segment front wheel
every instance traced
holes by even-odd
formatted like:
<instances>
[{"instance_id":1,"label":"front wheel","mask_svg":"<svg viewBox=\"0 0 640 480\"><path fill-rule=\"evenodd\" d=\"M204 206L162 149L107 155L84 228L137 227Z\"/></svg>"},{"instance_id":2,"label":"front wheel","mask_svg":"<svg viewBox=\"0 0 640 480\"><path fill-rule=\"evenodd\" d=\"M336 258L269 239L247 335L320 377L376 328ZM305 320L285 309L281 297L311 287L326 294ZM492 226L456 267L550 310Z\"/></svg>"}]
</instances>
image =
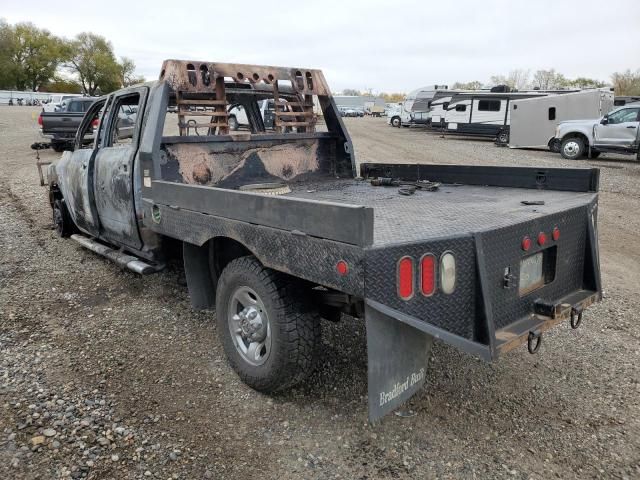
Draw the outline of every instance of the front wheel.
<instances>
[{"instance_id":1,"label":"front wheel","mask_svg":"<svg viewBox=\"0 0 640 480\"><path fill-rule=\"evenodd\" d=\"M318 314L306 300L306 294L290 277L265 267L252 255L231 261L224 269L218 281L216 297L216 315L218 332L230 364L244 382L256 390L267 392L283 390L301 382L313 371L320 341L320 319Z\"/></svg>"},{"instance_id":2,"label":"front wheel","mask_svg":"<svg viewBox=\"0 0 640 480\"><path fill-rule=\"evenodd\" d=\"M65 203L62 199L55 199L53 206L53 221L55 230L59 237L64 238L68 237L75 232L75 227Z\"/></svg>"},{"instance_id":3,"label":"front wheel","mask_svg":"<svg viewBox=\"0 0 640 480\"><path fill-rule=\"evenodd\" d=\"M584 141L580 138L576 137L571 137L563 140L561 146L561 150L560 152L563 158L573 160L577 159L583 156L585 152L585 145Z\"/></svg>"},{"instance_id":4,"label":"front wheel","mask_svg":"<svg viewBox=\"0 0 640 480\"><path fill-rule=\"evenodd\" d=\"M391 125L394 127L400 127L401 125L401 119L398 117L393 117L391 120Z\"/></svg>"},{"instance_id":5,"label":"front wheel","mask_svg":"<svg viewBox=\"0 0 640 480\"><path fill-rule=\"evenodd\" d=\"M505 130L503 130L498 133L497 139L498 143L507 145L509 141L509 132Z\"/></svg>"}]
</instances>

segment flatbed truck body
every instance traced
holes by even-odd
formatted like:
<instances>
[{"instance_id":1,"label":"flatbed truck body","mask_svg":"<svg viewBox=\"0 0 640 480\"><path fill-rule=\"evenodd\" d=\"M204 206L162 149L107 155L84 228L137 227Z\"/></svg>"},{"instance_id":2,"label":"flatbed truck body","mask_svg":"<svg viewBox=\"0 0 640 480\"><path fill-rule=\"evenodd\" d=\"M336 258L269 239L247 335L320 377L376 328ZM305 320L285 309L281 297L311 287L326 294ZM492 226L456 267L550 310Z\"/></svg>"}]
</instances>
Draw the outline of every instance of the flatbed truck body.
<instances>
[{"instance_id":1,"label":"flatbed truck body","mask_svg":"<svg viewBox=\"0 0 640 480\"><path fill-rule=\"evenodd\" d=\"M319 317L337 321L345 315L366 321L370 420L375 421L407 400L424 385L429 350L435 338L489 362L524 343L535 353L545 331L563 321L579 326L584 309L601 298L597 235L598 169L577 169L406 164L389 162L356 164L352 143L320 70L188 61L166 60L158 81L120 91L97 100L79 126L75 152L67 152L49 171L50 197L58 232L138 273L150 273L163 269L168 238L181 242L189 292L193 308L215 309L219 333L231 365L245 382L261 391L275 391L298 383L311 371L319 338ZM250 122L250 132L231 134L227 121L229 103L243 104ZM128 138L119 132L116 112L123 106L134 106L138 116ZM269 98L276 100L274 131L266 131L256 103ZM321 105L325 125L319 125L311 102L315 96ZM101 122L92 145L87 143L95 117Z\"/></svg>"}]
</instances>

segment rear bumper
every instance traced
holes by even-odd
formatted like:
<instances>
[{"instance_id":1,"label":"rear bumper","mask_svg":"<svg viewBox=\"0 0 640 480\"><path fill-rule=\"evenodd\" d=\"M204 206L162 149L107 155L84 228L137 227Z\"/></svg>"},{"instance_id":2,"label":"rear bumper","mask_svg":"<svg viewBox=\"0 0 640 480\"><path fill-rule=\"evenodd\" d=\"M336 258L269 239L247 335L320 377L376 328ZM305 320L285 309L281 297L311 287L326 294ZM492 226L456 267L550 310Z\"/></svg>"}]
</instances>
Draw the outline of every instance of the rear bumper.
<instances>
[{"instance_id":1,"label":"rear bumper","mask_svg":"<svg viewBox=\"0 0 640 480\"><path fill-rule=\"evenodd\" d=\"M539 313L534 313L500 330L495 332L495 347L492 357L496 358L500 355L506 353L527 342L530 336L538 337L555 326L565 321L569 322L573 318L577 320L588 307L601 300L601 296L599 292L581 290L565 297L551 306L546 315Z\"/></svg>"},{"instance_id":2,"label":"rear bumper","mask_svg":"<svg viewBox=\"0 0 640 480\"><path fill-rule=\"evenodd\" d=\"M412 316L386 306L370 299L366 300L367 305L385 315L415 328L459 349L464 352L478 357L486 361L495 361L502 355L528 342L531 336L538 338L545 332L565 321L570 323L572 316L581 315L588 307L601 300L601 293L592 291L579 291L565 297L553 305L553 311L548 315L533 313L495 333L495 341L485 345L457 335Z\"/></svg>"}]
</instances>

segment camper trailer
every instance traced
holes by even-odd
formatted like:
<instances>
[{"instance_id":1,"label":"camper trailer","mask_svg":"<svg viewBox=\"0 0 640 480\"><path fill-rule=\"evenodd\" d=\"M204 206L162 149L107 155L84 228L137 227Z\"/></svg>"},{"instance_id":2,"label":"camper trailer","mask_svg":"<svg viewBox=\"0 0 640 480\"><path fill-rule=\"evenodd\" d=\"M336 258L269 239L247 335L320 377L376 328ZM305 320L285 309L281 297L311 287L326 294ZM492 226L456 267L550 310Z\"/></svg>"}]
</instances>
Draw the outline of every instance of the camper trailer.
<instances>
[{"instance_id":1,"label":"camper trailer","mask_svg":"<svg viewBox=\"0 0 640 480\"><path fill-rule=\"evenodd\" d=\"M427 125L429 118L429 109L432 100L437 93L442 90L448 90L448 85L433 85L420 88L413 91L408 94L400 105L398 109L394 111L392 115L388 116L387 124L396 127L405 126L405 127L417 125Z\"/></svg>"},{"instance_id":2,"label":"camper trailer","mask_svg":"<svg viewBox=\"0 0 640 480\"><path fill-rule=\"evenodd\" d=\"M428 126L433 129L441 130L446 126L445 121L445 116L449 105L453 96L457 94L468 93L474 93L482 91L470 90L448 90L444 91L437 91L431 102L428 117Z\"/></svg>"},{"instance_id":3,"label":"camper trailer","mask_svg":"<svg viewBox=\"0 0 640 480\"><path fill-rule=\"evenodd\" d=\"M559 145L554 145L553 139L557 125L562 121L596 118L602 117L614 107L614 94L608 89L593 89L561 95L554 95L513 100L510 104L510 125L508 137L508 146L513 148L536 147L548 147L553 151L559 152Z\"/></svg>"},{"instance_id":4,"label":"camper trailer","mask_svg":"<svg viewBox=\"0 0 640 480\"><path fill-rule=\"evenodd\" d=\"M508 129L510 122L510 103L519 99L547 96L547 92L536 91L534 92L484 92L460 93L453 95L446 110L443 129L450 134L496 138L508 142Z\"/></svg>"}]
</instances>

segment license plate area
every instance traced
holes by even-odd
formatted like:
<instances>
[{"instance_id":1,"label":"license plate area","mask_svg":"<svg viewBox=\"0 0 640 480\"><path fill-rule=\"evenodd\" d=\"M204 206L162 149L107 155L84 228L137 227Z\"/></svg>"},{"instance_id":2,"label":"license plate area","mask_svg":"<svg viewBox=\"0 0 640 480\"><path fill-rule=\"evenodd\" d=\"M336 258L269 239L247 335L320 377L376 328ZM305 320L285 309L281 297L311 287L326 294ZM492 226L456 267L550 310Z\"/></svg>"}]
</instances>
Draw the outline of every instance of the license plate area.
<instances>
[{"instance_id":1,"label":"license plate area","mask_svg":"<svg viewBox=\"0 0 640 480\"><path fill-rule=\"evenodd\" d=\"M520 261L519 276L519 295L524 296L552 282L555 278L556 264L556 257L557 247L554 246L524 258Z\"/></svg>"}]
</instances>

